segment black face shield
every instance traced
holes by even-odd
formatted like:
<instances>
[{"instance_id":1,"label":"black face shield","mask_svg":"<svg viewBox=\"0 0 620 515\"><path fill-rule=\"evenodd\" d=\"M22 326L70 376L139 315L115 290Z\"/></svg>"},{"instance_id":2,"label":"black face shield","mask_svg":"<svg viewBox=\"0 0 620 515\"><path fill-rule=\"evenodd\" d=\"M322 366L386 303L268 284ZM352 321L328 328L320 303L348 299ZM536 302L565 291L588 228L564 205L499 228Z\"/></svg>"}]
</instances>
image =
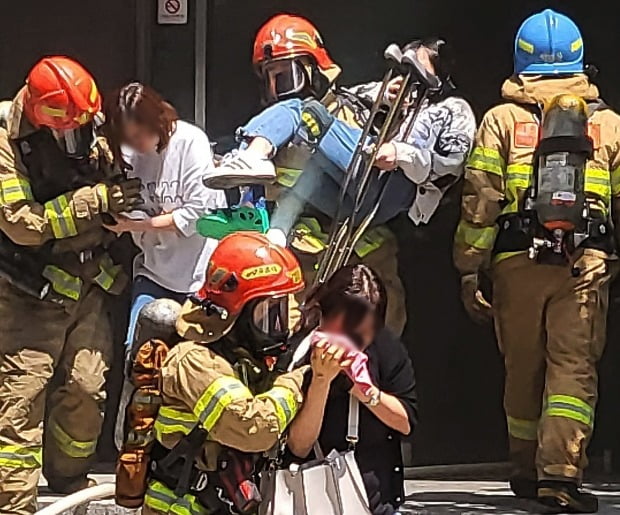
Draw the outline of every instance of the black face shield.
<instances>
[{"instance_id":1,"label":"black face shield","mask_svg":"<svg viewBox=\"0 0 620 515\"><path fill-rule=\"evenodd\" d=\"M265 62L261 68L261 75L263 82L262 88L265 99L268 103L274 103L281 100L298 96L302 96L310 87L311 83L306 66L301 59L290 59L277 59Z\"/></svg>"},{"instance_id":2,"label":"black face shield","mask_svg":"<svg viewBox=\"0 0 620 515\"><path fill-rule=\"evenodd\" d=\"M52 135L63 152L66 156L75 159L83 159L88 157L96 141L95 126L92 121L75 129L51 129Z\"/></svg>"}]
</instances>

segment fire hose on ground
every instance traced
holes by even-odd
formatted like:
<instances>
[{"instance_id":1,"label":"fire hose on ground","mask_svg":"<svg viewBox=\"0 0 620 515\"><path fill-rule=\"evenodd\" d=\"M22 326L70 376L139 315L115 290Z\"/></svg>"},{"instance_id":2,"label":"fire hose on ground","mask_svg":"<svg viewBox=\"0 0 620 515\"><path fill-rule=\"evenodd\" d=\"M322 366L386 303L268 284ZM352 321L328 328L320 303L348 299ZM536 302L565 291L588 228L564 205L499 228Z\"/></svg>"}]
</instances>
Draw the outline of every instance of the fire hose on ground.
<instances>
[{"instance_id":1,"label":"fire hose on ground","mask_svg":"<svg viewBox=\"0 0 620 515\"><path fill-rule=\"evenodd\" d=\"M72 510L82 505L95 501L113 498L115 494L115 483L104 483L77 492L61 499L46 507L36 512L37 515L60 515L67 511Z\"/></svg>"}]
</instances>

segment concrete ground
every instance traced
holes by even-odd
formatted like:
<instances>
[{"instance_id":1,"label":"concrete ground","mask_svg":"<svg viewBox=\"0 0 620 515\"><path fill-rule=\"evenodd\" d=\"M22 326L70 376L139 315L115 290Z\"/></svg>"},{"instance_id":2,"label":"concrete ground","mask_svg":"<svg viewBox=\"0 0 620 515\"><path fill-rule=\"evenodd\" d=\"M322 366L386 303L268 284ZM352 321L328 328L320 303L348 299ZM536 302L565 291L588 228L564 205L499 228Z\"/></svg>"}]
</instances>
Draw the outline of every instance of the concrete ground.
<instances>
[{"instance_id":1,"label":"concrete ground","mask_svg":"<svg viewBox=\"0 0 620 515\"><path fill-rule=\"evenodd\" d=\"M459 514L472 515L489 513L511 515L543 513L535 503L517 500L509 491L507 483L496 481L441 481L411 480L406 482L407 503L402 507L403 514L410 515L445 514ZM588 486L599 496L601 505L599 513L603 515L620 514L620 483L602 483ZM121 515L135 514L135 512L118 508L112 500L95 502L88 509L87 514L104 515L116 514ZM44 506L58 499L47 492L43 483L41 488L40 505ZM112 476L103 474L94 476L100 484L112 480Z\"/></svg>"}]
</instances>

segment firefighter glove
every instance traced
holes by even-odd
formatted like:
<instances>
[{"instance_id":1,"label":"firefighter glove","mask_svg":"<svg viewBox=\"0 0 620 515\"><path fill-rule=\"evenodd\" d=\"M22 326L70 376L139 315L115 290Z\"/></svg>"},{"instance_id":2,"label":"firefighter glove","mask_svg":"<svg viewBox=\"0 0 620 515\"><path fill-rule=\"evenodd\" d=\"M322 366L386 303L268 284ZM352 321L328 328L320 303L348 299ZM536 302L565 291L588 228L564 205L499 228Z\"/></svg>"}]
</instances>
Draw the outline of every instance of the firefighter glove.
<instances>
[{"instance_id":1,"label":"firefighter glove","mask_svg":"<svg viewBox=\"0 0 620 515\"><path fill-rule=\"evenodd\" d=\"M140 193L142 186L141 180L137 178L131 179L123 179L111 185L100 185L104 188L98 188L104 198L102 198L102 205L108 209L102 209L102 212L116 214L133 211L143 203Z\"/></svg>"},{"instance_id":2,"label":"firefighter glove","mask_svg":"<svg viewBox=\"0 0 620 515\"><path fill-rule=\"evenodd\" d=\"M461 276L461 296L464 307L471 319L480 324L488 323L492 318L492 307L488 300L487 301L480 287L479 277L477 273Z\"/></svg>"}]
</instances>

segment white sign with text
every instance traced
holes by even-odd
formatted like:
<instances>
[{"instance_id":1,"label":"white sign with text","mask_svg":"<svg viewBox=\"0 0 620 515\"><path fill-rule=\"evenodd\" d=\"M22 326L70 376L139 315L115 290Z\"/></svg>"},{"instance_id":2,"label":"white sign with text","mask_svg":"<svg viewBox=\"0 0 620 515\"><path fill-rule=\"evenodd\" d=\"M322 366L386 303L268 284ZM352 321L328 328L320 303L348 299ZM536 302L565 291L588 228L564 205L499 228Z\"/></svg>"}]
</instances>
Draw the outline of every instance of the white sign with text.
<instances>
[{"instance_id":1,"label":"white sign with text","mask_svg":"<svg viewBox=\"0 0 620 515\"><path fill-rule=\"evenodd\" d=\"M158 0L158 24L186 24L188 21L188 0Z\"/></svg>"}]
</instances>

